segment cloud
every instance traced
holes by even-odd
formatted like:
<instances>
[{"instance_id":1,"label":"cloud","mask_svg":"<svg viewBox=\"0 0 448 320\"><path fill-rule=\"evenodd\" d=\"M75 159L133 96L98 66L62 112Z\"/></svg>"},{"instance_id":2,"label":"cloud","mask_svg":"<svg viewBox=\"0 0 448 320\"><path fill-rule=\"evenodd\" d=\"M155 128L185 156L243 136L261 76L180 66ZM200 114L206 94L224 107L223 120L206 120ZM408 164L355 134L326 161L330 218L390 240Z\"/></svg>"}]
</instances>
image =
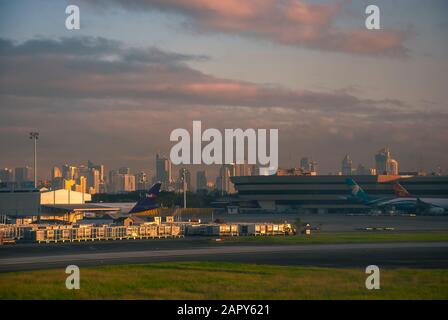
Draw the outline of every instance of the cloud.
<instances>
[{"instance_id":1,"label":"cloud","mask_svg":"<svg viewBox=\"0 0 448 320\"><path fill-rule=\"evenodd\" d=\"M202 55L190 55L171 52L163 51L155 47L143 48L138 48L134 47L130 48L125 47L121 42L100 37L85 37L68 37L57 39L32 39L18 44L13 42L12 40L0 38L0 58L6 58L11 57L15 58L24 57L32 58L53 57L60 57L81 59L84 58L92 58L104 61L119 60L129 62L140 62L149 63L172 64L190 61L206 61L209 57Z\"/></svg>"},{"instance_id":2,"label":"cloud","mask_svg":"<svg viewBox=\"0 0 448 320\"><path fill-rule=\"evenodd\" d=\"M190 1L178 0L113 0L109 1L99 0L87 2L106 7L114 4L130 10L156 10L169 13L181 14L189 18L189 23L200 32L221 32L258 38L286 45L354 54L369 55L406 56L408 50L404 45L407 33L399 30L387 29L374 31L365 29L363 25L356 28L340 27L335 23L342 15L342 2L318 3L312 3L300 0L194 0Z\"/></svg>"},{"instance_id":3,"label":"cloud","mask_svg":"<svg viewBox=\"0 0 448 320\"><path fill-rule=\"evenodd\" d=\"M219 78L192 69L186 62L193 60L200 60L207 57L167 52L154 48L125 48L121 43L101 38L82 37L80 38L64 38L56 40L37 39L18 44L5 40L0 40L0 94L35 97L49 97L69 99L111 99L155 101L184 106L192 105L271 108L275 107L310 110L324 112L348 112L368 114L392 106L396 108L403 107L401 102L392 100L377 101L360 99L344 91L326 92L316 92L301 90L292 90L274 86Z\"/></svg>"},{"instance_id":4,"label":"cloud","mask_svg":"<svg viewBox=\"0 0 448 320\"><path fill-rule=\"evenodd\" d=\"M37 39L21 43L0 39L0 146L2 153L2 166L22 165L23 159L29 159L28 130L38 130L42 133L40 164L48 169L57 162L81 163L88 158L114 167L128 165L136 169L153 167L153 155L159 150L167 152L170 146L169 133L176 128L190 128L193 120L202 120L204 127L227 128L280 128L280 158L283 165L295 165L286 159L309 155L315 157L323 168L333 168L340 153L353 151L361 156L385 145L400 146L404 154L411 154L415 147L424 150L428 157L448 164L448 159L442 147L447 134L446 123L448 116L446 112L419 112L397 99L362 99L346 90L323 92L287 89L282 87L220 78L200 72L189 66L187 62L200 60L205 57L163 51L157 48L140 48L126 47L121 43L105 39L85 38ZM403 161L404 167L412 165L413 156Z\"/></svg>"}]
</instances>

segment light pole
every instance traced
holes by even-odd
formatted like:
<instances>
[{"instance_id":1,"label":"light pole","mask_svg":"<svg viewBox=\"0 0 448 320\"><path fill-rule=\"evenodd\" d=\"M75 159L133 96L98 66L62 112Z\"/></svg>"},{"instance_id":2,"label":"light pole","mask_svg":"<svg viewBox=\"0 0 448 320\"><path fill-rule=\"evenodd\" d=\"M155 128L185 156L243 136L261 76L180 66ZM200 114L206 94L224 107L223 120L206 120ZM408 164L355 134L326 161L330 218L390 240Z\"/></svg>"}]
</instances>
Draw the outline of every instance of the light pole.
<instances>
[{"instance_id":1,"label":"light pole","mask_svg":"<svg viewBox=\"0 0 448 320\"><path fill-rule=\"evenodd\" d=\"M37 132L30 132L29 134L29 138L34 140L34 187L37 188L37 141L39 137L39 133Z\"/></svg>"},{"instance_id":2,"label":"light pole","mask_svg":"<svg viewBox=\"0 0 448 320\"><path fill-rule=\"evenodd\" d=\"M186 169L183 169L183 194L184 202L183 200L184 208L188 207L187 206L186 201Z\"/></svg>"}]
</instances>

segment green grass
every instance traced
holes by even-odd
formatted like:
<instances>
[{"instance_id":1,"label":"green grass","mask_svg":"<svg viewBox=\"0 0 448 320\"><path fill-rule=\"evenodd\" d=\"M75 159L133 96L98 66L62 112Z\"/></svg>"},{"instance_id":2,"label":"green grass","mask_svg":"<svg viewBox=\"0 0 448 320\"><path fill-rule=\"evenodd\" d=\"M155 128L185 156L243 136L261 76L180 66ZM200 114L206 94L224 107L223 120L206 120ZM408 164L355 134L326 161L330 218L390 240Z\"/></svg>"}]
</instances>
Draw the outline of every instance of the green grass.
<instances>
[{"instance_id":1,"label":"green grass","mask_svg":"<svg viewBox=\"0 0 448 320\"><path fill-rule=\"evenodd\" d=\"M429 232L392 232L388 231L380 232L367 231L365 232L346 232L342 233L336 232L313 232L312 236L308 239L305 235L285 236L260 236L234 237L224 238L224 242L247 243L260 242L265 243L288 244L308 244L345 243L367 243L390 242L427 242L448 241L448 232L444 231L440 232L433 231Z\"/></svg>"},{"instance_id":2,"label":"green grass","mask_svg":"<svg viewBox=\"0 0 448 320\"><path fill-rule=\"evenodd\" d=\"M65 276L64 269L56 269L39 271L4 273L0 274L0 299L233 299L405 299L448 299L448 270L401 269L381 270L381 290L367 290L364 285L366 277L363 269L335 269L288 266L279 266L213 262L184 262L180 263L159 263L143 265L130 265L81 268L81 290L66 290L65 285Z\"/></svg>"}]
</instances>

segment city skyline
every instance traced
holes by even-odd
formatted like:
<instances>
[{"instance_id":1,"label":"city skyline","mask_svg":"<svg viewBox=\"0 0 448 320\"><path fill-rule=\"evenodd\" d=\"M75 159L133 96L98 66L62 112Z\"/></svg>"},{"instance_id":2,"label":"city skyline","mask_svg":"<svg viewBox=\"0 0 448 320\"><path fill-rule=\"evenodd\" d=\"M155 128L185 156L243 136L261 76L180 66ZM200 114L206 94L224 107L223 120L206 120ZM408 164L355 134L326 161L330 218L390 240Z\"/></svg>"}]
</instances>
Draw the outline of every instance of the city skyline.
<instances>
[{"instance_id":1,"label":"city skyline","mask_svg":"<svg viewBox=\"0 0 448 320\"><path fill-rule=\"evenodd\" d=\"M210 190L216 190L227 193L235 193L234 188L230 181L230 176L244 176L259 175L257 166L246 164L228 164L207 166L203 165L173 165L169 159L159 152L156 155L156 166L148 170L132 169L128 166L110 167L101 162L97 163L88 160L81 164L67 163L52 166L48 177L38 179L39 186L47 186L53 189L66 189L93 194L98 193L114 193L129 192L148 189L154 183L161 182L163 190L176 191L183 191L183 172L186 173L187 191ZM280 167L276 175L355 175L422 175L431 174L439 175L446 174L440 167L428 172L419 170L414 171L399 167L399 163L393 156L391 148L385 147L372 154L373 165L353 161L349 154L345 155L341 162L340 170L335 172L320 172L318 161L309 157L303 157L297 160L293 167ZM33 168L29 166L24 167L0 168L0 182L14 182L23 183L32 181Z\"/></svg>"},{"instance_id":2,"label":"city skyline","mask_svg":"<svg viewBox=\"0 0 448 320\"><path fill-rule=\"evenodd\" d=\"M418 1L378 1L382 14L382 30L374 34L363 30L365 1L335 3L327 1L279 1L282 7L269 0L232 2L227 7L216 2L199 0L190 4L175 0L165 3L153 0L138 3L118 1L74 1L81 9L81 30L67 31L64 25L66 2L35 1L0 2L0 146L2 167L32 165L32 149L27 136L30 131L40 131L38 168L46 173L57 161L79 163L89 158L97 162L105 160L111 167L128 166L145 170L155 167L154 155L160 150L170 150L169 134L173 129L187 127L194 120L201 120L206 128L278 128L280 167L294 167L300 158L307 155L317 160L321 173L340 171L340 161L348 152L356 162L369 166L372 151L388 145L393 149L402 167L414 171L422 168L427 171L448 167L448 155L443 149L448 133L446 103L447 46L444 40L446 1L433 0L431 7ZM277 28L271 28L282 20L288 22Z\"/></svg>"}]
</instances>

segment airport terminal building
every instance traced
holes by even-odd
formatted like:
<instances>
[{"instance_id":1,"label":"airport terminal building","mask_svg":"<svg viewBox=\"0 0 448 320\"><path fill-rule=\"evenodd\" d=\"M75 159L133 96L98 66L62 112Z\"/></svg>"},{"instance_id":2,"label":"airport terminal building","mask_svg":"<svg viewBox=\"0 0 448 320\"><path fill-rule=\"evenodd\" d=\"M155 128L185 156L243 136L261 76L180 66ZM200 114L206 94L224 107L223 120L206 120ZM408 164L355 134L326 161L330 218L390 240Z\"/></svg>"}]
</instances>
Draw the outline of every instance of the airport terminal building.
<instances>
[{"instance_id":1,"label":"airport terminal building","mask_svg":"<svg viewBox=\"0 0 448 320\"><path fill-rule=\"evenodd\" d=\"M28 218L32 220L43 219L49 219L73 221L82 218L85 213L99 213L110 212L114 213L119 212L120 208L87 203L86 202L91 201L91 195L89 194L64 189L52 190L40 190L31 185L18 185L14 183L4 184L0 184L0 220L5 219L4 217L8 217L14 219L23 219Z\"/></svg>"},{"instance_id":2,"label":"airport terminal building","mask_svg":"<svg viewBox=\"0 0 448 320\"><path fill-rule=\"evenodd\" d=\"M230 178L238 193L238 199L242 205L249 203L256 203L261 210L274 211L286 211L290 210L313 213L357 213L366 212L370 210L367 206L350 199L345 199L350 193L350 189L346 182L346 178L352 178L370 195L380 197L394 196L392 181L399 181L414 197L437 198L448 198L448 176L402 176L370 175L348 176L327 175L309 176L274 176L243 176Z\"/></svg>"}]
</instances>

